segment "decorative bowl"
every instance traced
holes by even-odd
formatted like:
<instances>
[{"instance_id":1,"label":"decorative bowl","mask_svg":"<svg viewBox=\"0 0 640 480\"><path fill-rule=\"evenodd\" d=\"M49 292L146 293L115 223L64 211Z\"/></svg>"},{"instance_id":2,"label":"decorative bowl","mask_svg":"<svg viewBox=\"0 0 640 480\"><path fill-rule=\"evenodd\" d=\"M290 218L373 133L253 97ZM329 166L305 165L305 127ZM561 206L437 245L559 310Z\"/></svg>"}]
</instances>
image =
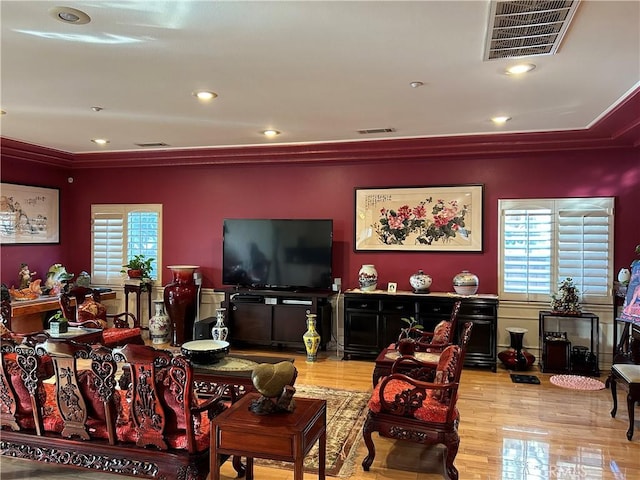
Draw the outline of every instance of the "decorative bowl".
<instances>
[{"instance_id":1,"label":"decorative bowl","mask_svg":"<svg viewBox=\"0 0 640 480\"><path fill-rule=\"evenodd\" d=\"M181 353L193 363L203 365L208 365L216 363L223 359L229 352L229 342L225 341L205 339L186 342L181 346Z\"/></svg>"}]
</instances>

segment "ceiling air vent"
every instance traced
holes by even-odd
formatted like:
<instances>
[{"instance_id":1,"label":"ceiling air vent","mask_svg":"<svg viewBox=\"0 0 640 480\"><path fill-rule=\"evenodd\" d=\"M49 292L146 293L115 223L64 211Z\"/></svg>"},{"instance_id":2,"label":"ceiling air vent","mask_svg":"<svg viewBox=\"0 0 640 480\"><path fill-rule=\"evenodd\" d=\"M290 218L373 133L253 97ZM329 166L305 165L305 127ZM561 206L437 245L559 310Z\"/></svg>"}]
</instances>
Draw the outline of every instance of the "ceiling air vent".
<instances>
[{"instance_id":1,"label":"ceiling air vent","mask_svg":"<svg viewBox=\"0 0 640 480\"><path fill-rule=\"evenodd\" d=\"M546 1L523 0L519 1L492 1L485 50L484 60L554 54L558 49L562 39L565 34L579 4L581 0L554 0Z\"/></svg>"},{"instance_id":2,"label":"ceiling air vent","mask_svg":"<svg viewBox=\"0 0 640 480\"><path fill-rule=\"evenodd\" d=\"M139 146L140 147L153 148L164 147L168 147L169 145L165 143L161 142L151 142L149 143L136 143L135 145Z\"/></svg>"},{"instance_id":3,"label":"ceiling air vent","mask_svg":"<svg viewBox=\"0 0 640 480\"><path fill-rule=\"evenodd\" d=\"M360 134L365 135L370 134L387 133L391 133L397 131L393 128L377 128L373 129L363 129L356 131Z\"/></svg>"}]
</instances>

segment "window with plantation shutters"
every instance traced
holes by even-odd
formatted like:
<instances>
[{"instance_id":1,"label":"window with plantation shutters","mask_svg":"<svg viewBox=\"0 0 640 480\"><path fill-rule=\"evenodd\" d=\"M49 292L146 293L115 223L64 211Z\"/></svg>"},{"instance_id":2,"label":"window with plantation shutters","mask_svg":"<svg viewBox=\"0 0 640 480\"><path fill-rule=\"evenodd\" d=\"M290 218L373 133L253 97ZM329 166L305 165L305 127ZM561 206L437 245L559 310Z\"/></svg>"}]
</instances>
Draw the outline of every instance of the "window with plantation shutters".
<instances>
[{"instance_id":1,"label":"window with plantation shutters","mask_svg":"<svg viewBox=\"0 0 640 480\"><path fill-rule=\"evenodd\" d=\"M548 302L551 294L557 291L558 283L568 277L572 278L580 292L582 303L607 304L612 302L611 295L613 280L613 198L569 198L555 199L499 200L500 225L499 278L501 299L510 300Z\"/></svg>"},{"instance_id":2,"label":"window with plantation shutters","mask_svg":"<svg viewBox=\"0 0 640 480\"><path fill-rule=\"evenodd\" d=\"M133 255L143 254L148 258L154 259L151 277L156 280L159 271L161 248L161 224L162 206L153 204L137 205L109 204L107 205L92 205L92 283L102 285L118 285L122 283L123 276L121 272L124 266Z\"/></svg>"}]
</instances>

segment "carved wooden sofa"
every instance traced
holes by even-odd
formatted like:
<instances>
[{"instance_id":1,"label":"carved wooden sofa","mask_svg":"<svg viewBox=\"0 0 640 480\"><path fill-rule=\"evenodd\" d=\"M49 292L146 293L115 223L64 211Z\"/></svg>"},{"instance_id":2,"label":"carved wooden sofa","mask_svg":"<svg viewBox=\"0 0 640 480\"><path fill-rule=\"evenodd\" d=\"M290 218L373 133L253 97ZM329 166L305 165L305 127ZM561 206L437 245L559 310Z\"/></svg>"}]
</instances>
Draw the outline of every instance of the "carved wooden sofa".
<instances>
[{"instance_id":1,"label":"carved wooden sofa","mask_svg":"<svg viewBox=\"0 0 640 480\"><path fill-rule=\"evenodd\" d=\"M156 479L205 480L209 472L210 419L226 408L220 396L205 400L199 399L194 391L191 364L184 356L142 345L130 345L114 349L99 345L92 346L68 340L59 341L48 339L42 343L18 343L11 339L3 339L0 350L2 357L0 373L0 409L1 415L0 454L8 456L110 473ZM40 372L42 361L46 357L51 359L56 374L47 381ZM126 390L119 389L117 375L125 366L132 373ZM240 477L244 475L244 469L239 461L233 463Z\"/></svg>"}]
</instances>

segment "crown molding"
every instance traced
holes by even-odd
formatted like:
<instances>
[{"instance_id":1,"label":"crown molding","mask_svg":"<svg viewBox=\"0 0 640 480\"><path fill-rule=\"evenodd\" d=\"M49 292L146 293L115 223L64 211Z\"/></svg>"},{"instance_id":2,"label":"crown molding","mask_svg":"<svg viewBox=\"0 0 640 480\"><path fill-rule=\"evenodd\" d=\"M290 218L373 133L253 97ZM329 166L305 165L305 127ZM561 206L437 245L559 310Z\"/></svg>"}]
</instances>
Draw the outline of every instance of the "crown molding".
<instances>
[{"instance_id":1,"label":"crown molding","mask_svg":"<svg viewBox=\"0 0 640 480\"><path fill-rule=\"evenodd\" d=\"M477 159L506 155L549 152L590 150L627 150L640 148L640 87L588 128L577 130L500 134L398 139L291 145L181 149L86 153L74 154L0 137L1 154L5 157L45 164L71 169L216 165L235 165L341 163L349 163L366 161L417 160L433 158L462 158Z\"/></svg>"}]
</instances>

